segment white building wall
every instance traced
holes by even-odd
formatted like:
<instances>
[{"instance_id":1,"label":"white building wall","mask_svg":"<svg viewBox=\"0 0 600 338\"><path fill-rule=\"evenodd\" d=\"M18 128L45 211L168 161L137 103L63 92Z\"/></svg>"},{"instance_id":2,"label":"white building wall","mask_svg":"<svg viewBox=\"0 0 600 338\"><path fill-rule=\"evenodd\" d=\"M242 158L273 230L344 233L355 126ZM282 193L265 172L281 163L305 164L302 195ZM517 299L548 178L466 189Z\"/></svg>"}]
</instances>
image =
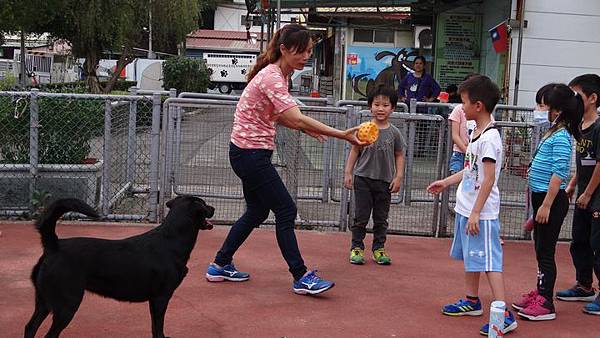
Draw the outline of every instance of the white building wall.
<instances>
[{"instance_id":1,"label":"white building wall","mask_svg":"<svg viewBox=\"0 0 600 338\"><path fill-rule=\"evenodd\" d=\"M523 31L523 38L518 99L518 105L532 106L535 101L535 94L540 87L550 82L560 82L567 83L576 76L586 73L600 73L600 0L526 0L524 19L528 21L528 25ZM513 104L516 65L517 59L518 29L513 29L511 36L510 82L509 103ZM516 18L516 4L517 0L513 0L512 18Z\"/></svg>"},{"instance_id":2,"label":"white building wall","mask_svg":"<svg viewBox=\"0 0 600 338\"><path fill-rule=\"evenodd\" d=\"M246 31L245 24L241 20L241 16L248 14L245 5L232 5L219 5L215 11L214 24L214 30L237 31ZM288 14L283 14L281 17L282 22L289 22L292 17L298 17ZM259 26L252 26L250 31L255 32L260 32L261 30L260 24ZM265 29L266 31L266 24Z\"/></svg>"}]
</instances>

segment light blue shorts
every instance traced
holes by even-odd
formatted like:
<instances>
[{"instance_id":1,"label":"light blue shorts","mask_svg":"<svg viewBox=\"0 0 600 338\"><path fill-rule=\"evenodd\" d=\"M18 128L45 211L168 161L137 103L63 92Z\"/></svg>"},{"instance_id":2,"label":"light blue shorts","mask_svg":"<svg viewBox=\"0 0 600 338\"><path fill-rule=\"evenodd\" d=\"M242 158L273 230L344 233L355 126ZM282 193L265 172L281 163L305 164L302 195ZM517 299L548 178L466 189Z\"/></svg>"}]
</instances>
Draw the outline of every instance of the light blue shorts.
<instances>
[{"instance_id":1,"label":"light blue shorts","mask_svg":"<svg viewBox=\"0 0 600 338\"><path fill-rule=\"evenodd\" d=\"M450 251L450 256L458 260L464 260L465 272L502 272L503 268L503 251L499 236L500 228L500 224L498 220L481 220L479 223L479 235L467 235L466 230L466 226L468 218L457 213L455 224L454 237Z\"/></svg>"}]
</instances>

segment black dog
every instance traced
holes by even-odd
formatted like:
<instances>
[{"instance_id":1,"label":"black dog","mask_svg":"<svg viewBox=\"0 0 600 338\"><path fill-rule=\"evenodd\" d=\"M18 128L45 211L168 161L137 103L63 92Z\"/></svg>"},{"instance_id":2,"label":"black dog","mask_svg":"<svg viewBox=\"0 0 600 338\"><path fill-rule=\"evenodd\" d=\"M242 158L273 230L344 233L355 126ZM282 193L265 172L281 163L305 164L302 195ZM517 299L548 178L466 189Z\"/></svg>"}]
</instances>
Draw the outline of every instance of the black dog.
<instances>
[{"instance_id":1,"label":"black dog","mask_svg":"<svg viewBox=\"0 0 600 338\"><path fill-rule=\"evenodd\" d=\"M170 210L163 223L159 226L143 234L120 240L109 240L93 238L80 238L58 239L55 232L56 221L66 212L73 211L97 218L96 212L82 201L75 199L64 199L56 201L44 213L37 222L37 227L41 237L44 250L43 254L33 269L31 278L35 288L35 310L25 329L25 337L34 337L39 327L49 313L53 312L53 322L46 337L57 337L72 319L80 304L85 290L121 301L136 302L149 302L152 325L152 334L154 338L165 337L163 331L164 319L169 300L188 272L186 265L196 241L199 229L212 229L212 224L205 219L214 216L214 209L198 197L184 196L170 200L167 204Z\"/></svg>"}]
</instances>

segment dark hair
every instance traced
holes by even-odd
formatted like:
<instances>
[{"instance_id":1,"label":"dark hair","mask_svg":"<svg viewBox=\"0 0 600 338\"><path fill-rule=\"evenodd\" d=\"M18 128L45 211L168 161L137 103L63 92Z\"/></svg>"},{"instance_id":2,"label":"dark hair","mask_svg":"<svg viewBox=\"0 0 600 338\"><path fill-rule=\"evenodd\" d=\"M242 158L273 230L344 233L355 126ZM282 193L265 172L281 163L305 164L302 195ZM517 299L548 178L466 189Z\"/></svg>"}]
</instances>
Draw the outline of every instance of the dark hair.
<instances>
[{"instance_id":1,"label":"dark hair","mask_svg":"<svg viewBox=\"0 0 600 338\"><path fill-rule=\"evenodd\" d=\"M384 84L379 84L373 88L369 91L367 101L370 108L374 100L377 96L381 96L389 98L389 100L394 110L396 108L398 99L397 91L392 87L388 86Z\"/></svg>"},{"instance_id":2,"label":"dark hair","mask_svg":"<svg viewBox=\"0 0 600 338\"><path fill-rule=\"evenodd\" d=\"M282 44L289 50L297 52L304 52L308 46L311 39L311 35L307 28L298 24L287 24L276 31L264 52L258 56L255 64L247 75L247 82L251 81L257 73L268 65L277 61L281 56L280 45Z\"/></svg>"},{"instance_id":3,"label":"dark hair","mask_svg":"<svg viewBox=\"0 0 600 338\"><path fill-rule=\"evenodd\" d=\"M552 88L554 84L547 84L539 89L536 94L535 100L537 104L544 104L543 100L543 96L548 90Z\"/></svg>"},{"instance_id":4,"label":"dark hair","mask_svg":"<svg viewBox=\"0 0 600 338\"><path fill-rule=\"evenodd\" d=\"M473 73L475 72L467 74L463 79L463 82L468 80L473 77L481 75L478 73Z\"/></svg>"},{"instance_id":5,"label":"dark hair","mask_svg":"<svg viewBox=\"0 0 600 338\"><path fill-rule=\"evenodd\" d=\"M426 58L423 56L416 56L413 61L413 63L417 61L417 60L421 60L425 66L427 63Z\"/></svg>"},{"instance_id":6,"label":"dark hair","mask_svg":"<svg viewBox=\"0 0 600 338\"><path fill-rule=\"evenodd\" d=\"M558 83L551 83L546 91L542 95L542 102L552 110L560 111L560 113L556 120L554 125L550 128L548 132L552 132L556 130L561 126L565 126L568 131L575 139L579 141L581 134L579 129L579 125L583 117L584 111L583 101L580 95L570 89L567 85Z\"/></svg>"},{"instance_id":7,"label":"dark hair","mask_svg":"<svg viewBox=\"0 0 600 338\"><path fill-rule=\"evenodd\" d=\"M446 92L451 93L457 92L458 90L458 86L454 84L451 84L446 87Z\"/></svg>"},{"instance_id":8,"label":"dark hair","mask_svg":"<svg viewBox=\"0 0 600 338\"><path fill-rule=\"evenodd\" d=\"M582 92L587 96L591 96L593 94L597 94L596 107L600 107L600 77L596 74L584 74L577 77L570 81L569 87L573 87L575 86L580 87Z\"/></svg>"},{"instance_id":9,"label":"dark hair","mask_svg":"<svg viewBox=\"0 0 600 338\"><path fill-rule=\"evenodd\" d=\"M474 103L480 101L483 103L488 113L492 113L500 98L500 92L498 87L489 77L482 75L474 75L467 80L461 83L459 87L459 94L466 93L470 101Z\"/></svg>"}]
</instances>

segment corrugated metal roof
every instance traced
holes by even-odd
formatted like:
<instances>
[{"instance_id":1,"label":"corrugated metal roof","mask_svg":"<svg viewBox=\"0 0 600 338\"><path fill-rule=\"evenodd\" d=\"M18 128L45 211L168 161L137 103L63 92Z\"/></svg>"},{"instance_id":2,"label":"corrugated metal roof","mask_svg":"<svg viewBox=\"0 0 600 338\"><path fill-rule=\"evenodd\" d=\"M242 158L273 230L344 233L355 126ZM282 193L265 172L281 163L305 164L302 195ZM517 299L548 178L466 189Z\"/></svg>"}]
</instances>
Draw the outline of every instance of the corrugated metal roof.
<instances>
[{"instance_id":1,"label":"corrugated metal roof","mask_svg":"<svg viewBox=\"0 0 600 338\"><path fill-rule=\"evenodd\" d=\"M280 0L281 8L297 8L320 7L390 7L407 6L419 2L419 0L378 0L374 1L362 0ZM277 1L273 0L269 0L270 7L275 8L277 7Z\"/></svg>"},{"instance_id":2,"label":"corrugated metal roof","mask_svg":"<svg viewBox=\"0 0 600 338\"><path fill-rule=\"evenodd\" d=\"M247 39L247 32L231 31L209 30L197 30L187 35L186 42L186 47L190 49L205 49L231 51L260 52L260 40L257 40L261 33L250 32L256 39L256 43L248 42Z\"/></svg>"},{"instance_id":3,"label":"corrugated metal roof","mask_svg":"<svg viewBox=\"0 0 600 338\"><path fill-rule=\"evenodd\" d=\"M247 37L247 33L244 31L233 31L213 30L199 29L187 35L188 38L193 38L216 39L242 40L246 41ZM257 39L261 36L259 32L250 32L255 35Z\"/></svg>"}]
</instances>

